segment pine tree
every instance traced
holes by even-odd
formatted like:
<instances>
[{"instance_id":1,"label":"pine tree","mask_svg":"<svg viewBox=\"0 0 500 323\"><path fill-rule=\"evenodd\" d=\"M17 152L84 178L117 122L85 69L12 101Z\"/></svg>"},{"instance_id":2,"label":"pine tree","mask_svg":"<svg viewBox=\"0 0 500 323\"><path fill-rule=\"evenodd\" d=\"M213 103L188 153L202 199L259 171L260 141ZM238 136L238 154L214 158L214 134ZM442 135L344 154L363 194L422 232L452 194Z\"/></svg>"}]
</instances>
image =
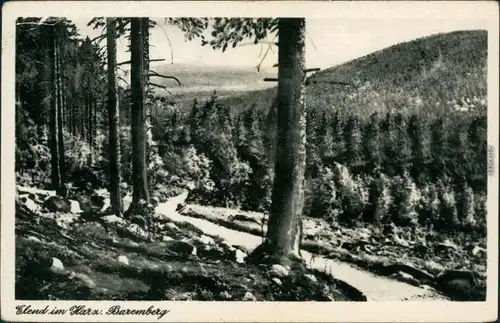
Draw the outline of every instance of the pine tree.
<instances>
[{"instance_id":1,"label":"pine tree","mask_svg":"<svg viewBox=\"0 0 500 323\"><path fill-rule=\"evenodd\" d=\"M355 172L359 171L361 164L361 135L358 116L352 115L347 118L346 124L344 126L344 140L346 144L345 157L345 163L349 168Z\"/></svg>"},{"instance_id":2,"label":"pine tree","mask_svg":"<svg viewBox=\"0 0 500 323\"><path fill-rule=\"evenodd\" d=\"M378 113L373 113L365 124L363 128L362 145L364 162L365 168L365 172L370 172L376 168L380 167L382 161L381 140L379 121Z\"/></svg>"}]
</instances>

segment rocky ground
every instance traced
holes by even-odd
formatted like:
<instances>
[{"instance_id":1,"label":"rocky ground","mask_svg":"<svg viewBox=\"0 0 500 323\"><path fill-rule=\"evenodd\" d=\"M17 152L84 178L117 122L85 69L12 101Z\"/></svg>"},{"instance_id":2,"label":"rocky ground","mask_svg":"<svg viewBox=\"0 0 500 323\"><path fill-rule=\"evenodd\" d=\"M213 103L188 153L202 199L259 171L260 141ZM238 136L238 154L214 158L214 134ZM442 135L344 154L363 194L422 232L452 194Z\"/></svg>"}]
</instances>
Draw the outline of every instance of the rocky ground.
<instances>
[{"instance_id":1,"label":"rocky ground","mask_svg":"<svg viewBox=\"0 0 500 323\"><path fill-rule=\"evenodd\" d=\"M17 186L16 199L16 298L26 300L175 300L266 301L274 300L285 301L301 300L306 301L363 301L367 298L359 291L323 272L301 266L293 267L274 265L250 265L245 263L246 251L227 243L218 236L206 234L194 226L182 221L174 221L160 214L155 214L152 225L148 227L140 216L127 220L111 215L105 215L106 197L98 192L89 198L78 197L73 200L67 200L57 196L52 192Z\"/></svg>"},{"instance_id":2,"label":"rocky ground","mask_svg":"<svg viewBox=\"0 0 500 323\"><path fill-rule=\"evenodd\" d=\"M485 301L486 293L486 241L478 241L468 236L444 236L436 233L413 230L404 230L392 226L379 230L369 227L351 229L328 223L320 219L305 218L304 222L304 237L302 249L323 257L342 261L379 275L386 276L416 286L434 289L455 300L464 301ZM265 229L265 217L262 213L240 211L231 209L188 204L178 205L178 211L183 215L207 220L232 229L261 236Z\"/></svg>"}]
</instances>

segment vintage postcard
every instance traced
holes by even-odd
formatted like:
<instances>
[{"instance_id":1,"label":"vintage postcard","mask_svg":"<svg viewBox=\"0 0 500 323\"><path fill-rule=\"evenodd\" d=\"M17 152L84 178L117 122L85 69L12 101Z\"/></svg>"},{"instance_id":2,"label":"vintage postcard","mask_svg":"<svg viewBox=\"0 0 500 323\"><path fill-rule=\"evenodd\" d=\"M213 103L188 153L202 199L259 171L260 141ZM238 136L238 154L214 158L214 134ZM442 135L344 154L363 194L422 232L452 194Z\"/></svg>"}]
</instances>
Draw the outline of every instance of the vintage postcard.
<instances>
[{"instance_id":1,"label":"vintage postcard","mask_svg":"<svg viewBox=\"0 0 500 323\"><path fill-rule=\"evenodd\" d=\"M499 11L495 1L398 2L246 1L12 1L2 7L1 188L1 319L8 322L397 322L472 322L495 321L498 310L498 211Z\"/></svg>"}]
</instances>

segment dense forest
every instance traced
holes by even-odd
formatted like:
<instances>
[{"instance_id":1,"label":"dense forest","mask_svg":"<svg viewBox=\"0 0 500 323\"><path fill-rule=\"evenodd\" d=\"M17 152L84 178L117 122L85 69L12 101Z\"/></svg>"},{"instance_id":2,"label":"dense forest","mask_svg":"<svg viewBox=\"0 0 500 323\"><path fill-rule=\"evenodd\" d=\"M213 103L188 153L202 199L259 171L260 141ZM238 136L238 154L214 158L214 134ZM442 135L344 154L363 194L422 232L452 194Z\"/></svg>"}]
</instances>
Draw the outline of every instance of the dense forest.
<instances>
[{"instance_id":1,"label":"dense forest","mask_svg":"<svg viewBox=\"0 0 500 323\"><path fill-rule=\"evenodd\" d=\"M129 218L140 214L148 224L155 206L188 189L187 203L260 212L268 218L268 236L275 235L274 248L290 249L295 237L284 239L281 232L287 229L278 215L297 212L304 217L324 220L328 223L356 229L369 227L382 232L394 227L419 235L429 232L467 240L484 239L486 235L487 133L486 81L487 36L482 30L437 35L402 44L308 76L300 56L300 36L281 34L279 63L293 68L280 67L277 82L299 70L303 75L293 77L294 82L303 83L292 91L284 86L220 98L215 91L209 100L192 97L187 105L169 101L164 80L183 82L174 75L163 75L150 68L149 45L148 30L156 24L147 18L115 19L94 18L89 24L104 31L97 39L82 38L72 21L60 18L27 18L18 20L16 50L16 180L18 185L54 190L59 196L70 198L80 194L91 196L96 189L107 188L110 194L110 213ZM297 22L275 19L243 19L239 26L234 19L218 19L210 26L207 19L165 19L184 31L189 39L223 51L247 37L258 41L279 30L298 30ZM116 62L116 38L125 35L130 39L130 62ZM277 203L281 196L293 200L298 197L297 204ZM132 195L132 201L126 209L122 203L125 195ZM305 109L294 106L305 93ZM131 79L125 80L120 69L126 65ZM301 129L304 133L304 153L299 150ZM213 39L206 40L203 33L211 27ZM220 37L222 28L232 28L233 32Z\"/></svg>"}]
</instances>

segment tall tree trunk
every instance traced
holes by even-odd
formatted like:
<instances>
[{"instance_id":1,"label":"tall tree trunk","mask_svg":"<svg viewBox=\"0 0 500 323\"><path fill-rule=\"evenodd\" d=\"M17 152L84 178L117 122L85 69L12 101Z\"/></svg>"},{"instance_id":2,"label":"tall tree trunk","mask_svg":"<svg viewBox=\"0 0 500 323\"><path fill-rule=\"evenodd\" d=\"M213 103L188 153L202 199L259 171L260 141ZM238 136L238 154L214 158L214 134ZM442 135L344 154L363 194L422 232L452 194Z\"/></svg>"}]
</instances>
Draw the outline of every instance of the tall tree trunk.
<instances>
[{"instance_id":1,"label":"tall tree trunk","mask_svg":"<svg viewBox=\"0 0 500 323\"><path fill-rule=\"evenodd\" d=\"M81 138L84 142L86 140L85 131L85 116L87 112L87 97L85 93L81 96L83 96L83 108L80 109L79 118L80 128L80 132Z\"/></svg>"},{"instance_id":2,"label":"tall tree trunk","mask_svg":"<svg viewBox=\"0 0 500 323\"><path fill-rule=\"evenodd\" d=\"M107 18L106 24L107 32L107 60L108 68L107 72L108 90L107 96L108 104L109 139L109 183L111 210L115 215L119 216L122 210L120 186L121 177L119 133L119 114L116 79L116 36L115 19L111 18Z\"/></svg>"},{"instance_id":3,"label":"tall tree trunk","mask_svg":"<svg viewBox=\"0 0 500 323\"><path fill-rule=\"evenodd\" d=\"M150 55L149 32L149 18L143 18L142 21L143 34L144 44L143 43L144 51L144 83L145 91L144 89L145 97L145 113L146 117L145 121L146 133L146 147L148 152L152 152L151 151L149 146L152 140L151 119L151 110L150 93L149 82L150 60ZM150 157L148 153L146 161L149 165Z\"/></svg>"},{"instance_id":4,"label":"tall tree trunk","mask_svg":"<svg viewBox=\"0 0 500 323\"><path fill-rule=\"evenodd\" d=\"M55 38L55 42L56 46L55 50L57 54L56 66L57 76L56 80L57 86L56 96L57 98L57 126L58 148L58 155L60 172L61 190L64 194L65 172L65 152L64 148L63 125L63 106L64 98L63 100L62 65L61 42L57 32ZM59 26L57 26L57 31L60 31Z\"/></svg>"},{"instance_id":5,"label":"tall tree trunk","mask_svg":"<svg viewBox=\"0 0 500 323\"><path fill-rule=\"evenodd\" d=\"M132 210L136 207L140 200L144 200L149 203L149 198L147 176L146 139L145 104L144 106L145 96L144 55L143 18L132 18L131 21L131 115L132 156L133 159L132 164L133 198L130 208Z\"/></svg>"},{"instance_id":6,"label":"tall tree trunk","mask_svg":"<svg viewBox=\"0 0 500 323\"><path fill-rule=\"evenodd\" d=\"M16 113L15 117L16 131L16 140L20 139L19 136L23 131L21 131L21 127L23 127L22 118L22 104L20 90L20 83L16 78L15 83L15 108Z\"/></svg>"},{"instance_id":7,"label":"tall tree trunk","mask_svg":"<svg viewBox=\"0 0 500 323\"><path fill-rule=\"evenodd\" d=\"M275 166L275 174L272 193L272 201L266 239L262 246L254 251L254 255L260 254L260 260L264 260L281 263L300 258L299 246L301 237L301 218L304 200L304 176L306 156L306 118L305 95L305 18L281 18L278 23L279 31L279 57L277 107L277 122Z\"/></svg>"},{"instance_id":8,"label":"tall tree trunk","mask_svg":"<svg viewBox=\"0 0 500 323\"><path fill-rule=\"evenodd\" d=\"M58 111L57 88L56 84L57 76L57 72L56 68L57 56L55 40L55 33L53 27L46 27L44 35L47 41L47 49L45 57L45 69L47 69L46 90L46 100L50 100L49 127L49 143L51 155L51 179L52 189L61 194L61 177L59 165L58 125Z\"/></svg>"}]
</instances>

